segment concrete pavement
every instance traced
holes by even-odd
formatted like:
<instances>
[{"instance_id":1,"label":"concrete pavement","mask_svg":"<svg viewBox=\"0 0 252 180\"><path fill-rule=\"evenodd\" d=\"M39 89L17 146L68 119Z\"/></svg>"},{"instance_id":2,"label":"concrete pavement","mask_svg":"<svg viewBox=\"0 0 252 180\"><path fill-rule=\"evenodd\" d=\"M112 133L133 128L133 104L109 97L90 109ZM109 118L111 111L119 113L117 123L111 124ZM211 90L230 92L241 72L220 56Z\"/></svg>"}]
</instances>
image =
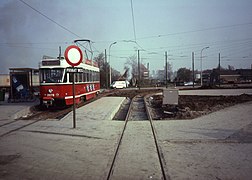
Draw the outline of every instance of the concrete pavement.
<instances>
[{"instance_id":1,"label":"concrete pavement","mask_svg":"<svg viewBox=\"0 0 252 180\"><path fill-rule=\"evenodd\" d=\"M119 137L123 128L124 121L111 121L112 114L117 111L124 98L112 97L106 97L91 103L76 110L77 123L77 129L72 129L72 115L71 113L61 120L54 120L40 121L14 132L0 138L0 179L106 179ZM236 105L208 115L192 120L182 120L154 121L154 125L157 133L157 137L165 160L165 171L168 178L173 179L251 179L252 175L252 143L251 136L252 130L251 126L252 122L251 118L252 114L252 101L247 103ZM124 137L121 150L117 159L112 179L161 179L160 170L157 161L156 152L149 129L149 122L145 121L137 122L131 121L126 129L127 136ZM0 132L6 130L6 127L0 127ZM247 139L243 143L242 139Z\"/></svg>"},{"instance_id":2,"label":"concrete pavement","mask_svg":"<svg viewBox=\"0 0 252 180\"><path fill-rule=\"evenodd\" d=\"M111 121L111 115L117 112L124 98L103 98L76 110L77 123L76 121L77 129L72 129L72 115L71 113L61 120L55 120L41 121L9 134L0 138L0 179L51 179L53 176L53 179L104 179L106 178L115 149L119 135L124 124L122 121ZM4 131L6 127L0 127L0 132Z\"/></svg>"},{"instance_id":3,"label":"concrete pavement","mask_svg":"<svg viewBox=\"0 0 252 180\"><path fill-rule=\"evenodd\" d=\"M252 88L248 89L203 89L187 90L182 90L184 89L179 90L179 95L200 95L217 96L232 96L244 94L248 94L252 95Z\"/></svg>"},{"instance_id":4,"label":"concrete pavement","mask_svg":"<svg viewBox=\"0 0 252 180\"><path fill-rule=\"evenodd\" d=\"M191 120L155 121L155 126L162 151L167 164L166 169L166 173L173 179L251 179L252 175L252 111L252 102L249 102L237 105Z\"/></svg>"}]
</instances>

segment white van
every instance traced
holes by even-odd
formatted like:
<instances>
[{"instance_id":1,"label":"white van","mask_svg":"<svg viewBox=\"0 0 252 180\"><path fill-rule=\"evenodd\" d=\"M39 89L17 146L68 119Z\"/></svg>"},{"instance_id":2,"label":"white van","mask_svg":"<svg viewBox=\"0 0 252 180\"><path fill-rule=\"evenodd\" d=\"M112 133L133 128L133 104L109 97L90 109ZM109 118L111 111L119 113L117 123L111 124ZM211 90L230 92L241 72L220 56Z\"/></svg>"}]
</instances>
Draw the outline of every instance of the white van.
<instances>
[{"instance_id":1,"label":"white van","mask_svg":"<svg viewBox=\"0 0 252 180\"><path fill-rule=\"evenodd\" d=\"M127 86L127 85L126 81L115 81L109 86L112 88L118 89L119 88L126 88Z\"/></svg>"}]
</instances>

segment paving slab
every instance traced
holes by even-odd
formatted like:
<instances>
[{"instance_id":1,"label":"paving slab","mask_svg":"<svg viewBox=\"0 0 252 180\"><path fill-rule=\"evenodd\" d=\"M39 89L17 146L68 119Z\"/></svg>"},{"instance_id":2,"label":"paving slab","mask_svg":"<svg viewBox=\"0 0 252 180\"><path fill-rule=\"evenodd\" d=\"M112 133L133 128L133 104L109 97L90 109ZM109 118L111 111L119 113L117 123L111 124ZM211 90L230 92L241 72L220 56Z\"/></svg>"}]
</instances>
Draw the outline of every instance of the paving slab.
<instances>
[{"instance_id":1,"label":"paving slab","mask_svg":"<svg viewBox=\"0 0 252 180\"><path fill-rule=\"evenodd\" d=\"M71 113L61 120L55 120L41 121L9 134L0 138L0 179L51 179L53 176L53 179L105 179L109 170L115 150L124 122L120 121L112 121L111 115L117 111L124 98L103 98L76 110L77 123L77 129L72 129L72 117Z\"/></svg>"},{"instance_id":2,"label":"paving slab","mask_svg":"<svg viewBox=\"0 0 252 180\"><path fill-rule=\"evenodd\" d=\"M157 135L166 164L166 173L173 179L251 179L252 175L252 118L252 102L249 102L237 105L197 118L193 120L181 120L159 121L155 121L154 125L157 133ZM246 141L242 141L245 137Z\"/></svg>"},{"instance_id":3,"label":"paving slab","mask_svg":"<svg viewBox=\"0 0 252 180\"><path fill-rule=\"evenodd\" d=\"M3 136L4 136L4 135L19 129L25 126L31 125L30 124L35 122L35 120L25 120L27 121L19 120L14 120L9 122L8 122L0 126L0 137Z\"/></svg>"},{"instance_id":4,"label":"paving slab","mask_svg":"<svg viewBox=\"0 0 252 180\"><path fill-rule=\"evenodd\" d=\"M119 151L118 155L115 161L115 165L111 177L112 180L131 179L162 179L162 173L155 144L150 124L148 121L129 121L126 128Z\"/></svg>"},{"instance_id":5,"label":"paving slab","mask_svg":"<svg viewBox=\"0 0 252 180\"><path fill-rule=\"evenodd\" d=\"M3 121L17 119L23 116L27 116L30 112L30 108L35 105L39 104L38 100L33 102L24 102L14 103L2 102L0 105L0 123L5 122Z\"/></svg>"},{"instance_id":6,"label":"paving slab","mask_svg":"<svg viewBox=\"0 0 252 180\"><path fill-rule=\"evenodd\" d=\"M179 90L179 95L202 95L215 96L219 96L223 95L228 96L234 96L244 94L248 94L252 95L252 88L247 88L249 89L206 89L190 90L182 90L184 89Z\"/></svg>"}]
</instances>

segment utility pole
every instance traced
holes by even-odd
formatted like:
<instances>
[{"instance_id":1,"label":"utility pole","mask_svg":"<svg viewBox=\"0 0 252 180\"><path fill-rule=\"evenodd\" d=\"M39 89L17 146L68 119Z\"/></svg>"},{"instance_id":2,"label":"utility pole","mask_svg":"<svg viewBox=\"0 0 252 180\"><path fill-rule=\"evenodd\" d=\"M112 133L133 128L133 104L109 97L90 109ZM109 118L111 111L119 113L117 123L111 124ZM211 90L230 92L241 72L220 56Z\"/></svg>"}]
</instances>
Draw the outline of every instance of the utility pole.
<instances>
[{"instance_id":1,"label":"utility pole","mask_svg":"<svg viewBox=\"0 0 252 180\"><path fill-rule=\"evenodd\" d=\"M167 51L165 51L165 80L166 88L168 88L168 81L167 83L168 75L168 69L167 56Z\"/></svg>"},{"instance_id":2,"label":"utility pole","mask_svg":"<svg viewBox=\"0 0 252 180\"><path fill-rule=\"evenodd\" d=\"M194 52L192 52L192 74L193 84L193 88L194 86L195 77L194 72Z\"/></svg>"},{"instance_id":3,"label":"utility pole","mask_svg":"<svg viewBox=\"0 0 252 180\"><path fill-rule=\"evenodd\" d=\"M220 86L220 82L221 84L220 79L221 71L220 73L221 69L220 58L220 52L219 54L219 88Z\"/></svg>"},{"instance_id":4,"label":"utility pole","mask_svg":"<svg viewBox=\"0 0 252 180\"><path fill-rule=\"evenodd\" d=\"M140 91L140 52L138 49L138 87Z\"/></svg>"},{"instance_id":5,"label":"utility pole","mask_svg":"<svg viewBox=\"0 0 252 180\"><path fill-rule=\"evenodd\" d=\"M105 75L106 79L105 77L106 83L106 88L108 89L109 88L108 81L108 68L107 57L106 48L105 51L105 66L106 64L105 69Z\"/></svg>"},{"instance_id":6,"label":"utility pole","mask_svg":"<svg viewBox=\"0 0 252 180\"><path fill-rule=\"evenodd\" d=\"M59 46L59 60L61 60L61 46Z\"/></svg>"},{"instance_id":7,"label":"utility pole","mask_svg":"<svg viewBox=\"0 0 252 180\"><path fill-rule=\"evenodd\" d=\"M202 70L203 72L202 67L202 53L204 49L208 49L210 47L208 46L203 48L202 47L201 53L201 57L200 55L201 59L200 63L201 69L201 87L203 84L203 74Z\"/></svg>"},{"instance_id":8,"label":"utility pole","mask_svg":"<svg viewBox=\"0 0 252 180\"><path fill-rule=\"evenodd\" d=\"M112 68L110 59L110 55L111 57L110 52L111 46L117 43L118 42L114 42L110 44L109 49L109 68L110 66L109 71L109 86L112 82Z\"/></svg>"}]
</instances>

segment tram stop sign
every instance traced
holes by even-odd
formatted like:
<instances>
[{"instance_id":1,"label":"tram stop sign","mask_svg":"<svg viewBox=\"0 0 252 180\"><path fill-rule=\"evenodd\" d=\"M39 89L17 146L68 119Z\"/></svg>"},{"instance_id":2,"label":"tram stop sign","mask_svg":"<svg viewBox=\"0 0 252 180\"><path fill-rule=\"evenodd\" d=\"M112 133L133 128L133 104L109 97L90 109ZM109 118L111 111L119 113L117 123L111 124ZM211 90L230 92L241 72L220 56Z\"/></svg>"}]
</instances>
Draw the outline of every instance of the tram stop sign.
<instances>
[{"instance_id":1,"label":"tram stop sign","mask_svg":"<svg viewBox=\"0 0 252 180\"><path fill-rule=\"evenodd\" d=\"M81 49L78 46L74 45L70 45L72 46L68 46L65 51L65 58L68 64L72 66L73 70L72 93L73 91L73 128L76 128L76 117L75 108L76 110L75 103L76 105L75 98L75 77L74 73L75 73L74 67L79 65L82 61L83 56L82 53Z\"/></svg>"},{"instance_id":2,"label":"tram stop sign","mask_svg":"<svg viewBox=\"0 0 252 180\"><path fill-rule=\"evenodd\" d=\"M79 47L75 45L70 45L72 46L68 46L65 51L65 58L68 64L74 67L74 66L78 66L82 61L83 56L82 53L81 49Z\"/></svg>"}]
</instances>

